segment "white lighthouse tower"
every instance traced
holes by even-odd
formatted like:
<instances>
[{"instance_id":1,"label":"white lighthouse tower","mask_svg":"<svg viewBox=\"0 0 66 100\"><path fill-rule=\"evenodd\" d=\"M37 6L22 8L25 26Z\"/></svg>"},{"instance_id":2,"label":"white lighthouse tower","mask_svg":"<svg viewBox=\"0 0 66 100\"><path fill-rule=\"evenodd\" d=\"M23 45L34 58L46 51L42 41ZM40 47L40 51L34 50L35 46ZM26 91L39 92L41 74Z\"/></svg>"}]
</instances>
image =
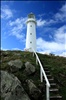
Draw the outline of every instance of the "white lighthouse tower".
<instances>
[{"instance_id":1,"label":"white lighthouse tower","mask_svg":"<svg viewBox=\"0 0 66 100\"><path fill-rule=\"evenodd\" d=\"M35 19L35 15L33 13L31 13L28 15L28 18L26 23L27 23L26 49L28 50L29 49L29 51L32 51L32 47L36 53L36 19ZM30 48L30 49L29 48Z\"/></svg>"}]
</instances>

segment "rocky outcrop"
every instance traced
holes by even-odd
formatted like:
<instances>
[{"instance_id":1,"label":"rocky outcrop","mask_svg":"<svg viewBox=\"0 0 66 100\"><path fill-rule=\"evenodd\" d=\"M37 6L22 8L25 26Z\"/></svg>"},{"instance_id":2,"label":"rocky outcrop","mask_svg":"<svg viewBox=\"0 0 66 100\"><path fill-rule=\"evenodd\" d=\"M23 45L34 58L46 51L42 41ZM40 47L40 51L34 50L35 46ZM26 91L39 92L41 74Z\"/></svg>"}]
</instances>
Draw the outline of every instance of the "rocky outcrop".
<instances>
[{"instance_id":1,"label":"rocky outcrop","mask_svg":"<svg viewBox=\"0 0 66 100\"><path fill-rule=\"evenodd\" d=\"M31 74L35 73L36 69L35 68L30 62L26 62L25 65L25 71L27 75L31 75Z\"/></svg>"},{"instance_id":2,"label":"rocky outcrop","mask_svg":"<svg viewBox=\"0 0 66 100\"><path fill-rule=\"evenodd\" d=\"M30 100L28 96L21 85L21 82L18 80L19 79L12 74L9 74L9 73L5 71L1 71L1 96L3 99L4 100Z\"/></svg>"},{"instance_id":3,"label":"rocky outcrop","mask_svg":"<svg viewBox=\"0 0 66 100\"><path fill-rule=\"evenodd\" d=\"M19 59L15 59L17 60L12 60L8 62L9 67L10 65L10 70L11 72L15 72L22 68L23 66L23 64L21 60Z\"/></svg>"},{"instance_id":4,"label":"rocky outcrop","mask_svg":"<svg viewBox=\"0 0 66 100\"><path fill-rule=\"evenodd\" d=\"M29 90L29 94L30 94L33 100L40 100L41 92L36 86L33 82L32 80L26 80L28 89Z\"/></svg>"},{"instance_id":5,"label":"rocky outcrop","mask_svg":"<svg viewBox=\"0 0 66 100\"><path fill-rule=\"evenodd\" d=\"M21 54L19 53L14 52L13 54L16 56L21 56Z\"/></svg>"},{"instance_id":6,"label":"rocky outcrop","mask_svg":"<svg viewBox=\"0 0 66 100\"><path fill-rule=\"evenodd\" d=\"M7 51L3 51L5 52L1 52L1 56L7 57L9 54L9 52Z\"/></svg>"}]
</instances>

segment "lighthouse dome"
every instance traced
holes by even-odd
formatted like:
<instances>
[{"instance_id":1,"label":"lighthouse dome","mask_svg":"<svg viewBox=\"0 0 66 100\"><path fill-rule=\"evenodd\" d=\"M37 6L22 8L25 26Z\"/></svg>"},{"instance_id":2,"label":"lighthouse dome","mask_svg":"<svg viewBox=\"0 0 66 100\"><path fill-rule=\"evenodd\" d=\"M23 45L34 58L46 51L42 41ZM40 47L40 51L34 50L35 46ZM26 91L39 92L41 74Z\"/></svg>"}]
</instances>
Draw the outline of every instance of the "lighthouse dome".
<instances>
[{"instance_id":1,"label":"lighthouse dome","mask_svg":"<svg viewBox=\"0 0 66 100\"><path fill-rule=\"evenodd\" d=\"M32 13L28 14L28 18L35 18L35 15L31 12Z\"/></svg>"},{"instance_id":2,"label":"lighthouse dome","mask_svg":"<svg viewBox=\"0 0 66 100\"><path fill-rule=\"evenodd\" d=\"M28 18L26 22L26 24L30 22L35 22L33 23L37 24L35 17L35 15L31 12L32 13L28 14Z\"/></svg>"}]
</instances>

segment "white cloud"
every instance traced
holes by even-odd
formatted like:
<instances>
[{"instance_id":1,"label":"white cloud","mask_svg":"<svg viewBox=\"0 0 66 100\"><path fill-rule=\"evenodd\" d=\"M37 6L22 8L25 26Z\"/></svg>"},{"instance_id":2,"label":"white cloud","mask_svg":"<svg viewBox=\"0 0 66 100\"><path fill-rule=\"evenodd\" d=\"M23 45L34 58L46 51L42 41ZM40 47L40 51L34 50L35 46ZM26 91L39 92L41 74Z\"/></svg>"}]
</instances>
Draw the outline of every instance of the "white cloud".
<instances>
[{"instance_id":1,"label":"white cloud","mask_svg":"<svg viewBox=\"0 0 66 100\"><path fill-rule=\"evenodd\" d=\"M23 49L17 48L12 48L12 50L21 50Z\"/></svg>"},{"instance_id":2,"label":"white cloud","mask_svg":"<svg viewBox=\"0 0 66 100\"><path fill-rule=\"evenodd\" d=\"M18 25L21 24L19 25L23 24L22 25L26 23L26 17L24 18L20 17L22 18L18 18L14 21L11 21L9 22L10 26Z\"/></svg>"},{"instance_id":3,"label":"white cloud","mask_svg":"<svg viewBox=\"0 0 66 100\"><path fill-rule=\"evenodd\" d=\"M66 20L66 4L64 4L59 10L56 14L53 15L51 19L45 19L45 20L41 18L41 17L45 15L43 14L37 16L40 16L40 19L37 20L37 26L40 26L38 27L43 26L47 26L58 23L59 22L65 22Z\"/></svg>"},{"instance_id":4,"label":"white cloud","mask_svg":"<svg viewBox=\"0 0 66 100\"><path fill-rule=\"evenodd\" d=\"M54 19L49 19L51 20L47 20L46 25L49 25L57 23L58 22Z\"/></svg>"},{"instance_id":5,"label":"white cloud","mask_svg":"<svg viewBox=\"0 0 66 100\"><path fill-rule=\"evenodd\" d=\"M54 53L56 55L62 56L66 57L66 50L65 52L66 48L66 25L63 26L53 31L54 33L53 37L50 35L51 37L49 38L53 38L53 40L52 42L48 41L46 41L41 37L40 36L37 40L37 48L38 52L45 53ZM40 20L39 18L39 22L46 22L44 23L39 23L38 26L42 26L40 25L44 26L42 25L46 26L50 26L49 25L63 21L66 21L65 18L66 20L66 4L62 6L59 10L60 11L53 16L56 16L52 18L54 19L44 20Z\"/></svg>"},{"instance_id":6,"label":"white cloud","mask_svg":"<svg viewBox=\"0 0 66 100\"><path fill-rule=\"evenodd\" d=\"M16 37L16 38L22 40L22 42L25 42L25 33L24 35L23 31L25 28L26 17L24 18L18 18L14 21L9 21L10 29L10 34L8 34Z\"/></svg>"},{"instance_id":7,"label":"white cloud","mask_svg":"<svg viewBox=\"0 0 66 100\"><path fill-rule=\"evenodd\" d=\"M46 19L45 20L40 18L40 19L37 20L37 25L38 27L45 26L50 26L52 24L57 23L57 20L53 19L48 19L50 20Z\"/></svg>"},{"instance_id":8,"label":"white cloud","mask_svg":"<svg viewBox=\"0 0 66 100\"><path fill-rule=\"evenodd\" d=\"M45 25L46 21L41 19L37 20L37 26L40 26L38 27Z\"/></svg>"},{"instance_id":9,"label":"white cloud","mask_svg":"<svg viewBox=\"0 0 66 100\"><path fill-rule=\"evenodd\" d=\"M64 56L65 58L66 54L66 50L65 52L66 48L66 25L63 26L53 31L54 35L53 36L49 35L51 36L49 37L54 39L52 42L48 41L44 41L46 40L42 39L42 37L39 37L37 40L37 48L38 52L45 53L54 53L55 55ZM59 12L54 15L55 17L53 19L47 20L43 20L39 19L38 23L39 21L38 26L49 26L49 25L63 21L66 21L66 4L64 5L60 8ZM47 30L48 32L48 29Z\"/></svg>"},{"instance_id":10,"label":"white cloud","mask_svg":"<svg viewBox=\"0 0 66 100\"><path fill-rule=\"evenodd\" d=\"M40 18L46 14L43 13L38 15Z\"/></svg>"},{"instance_id":11,"label":"white cloud","mask_svg":"<svg viewBox=\"0 0 66 100\"><path fill-rule=\"evenodd\" d=\"M9 49L1 47L1 50L8 51L6 50L10 50Z\"/></svg>"},{"instance_id":12,"label":"white cloud","mask_svg":"<svg viewBox=\"0 0 66 100\"><path fill-rule=\"evenodd\" d=\"M58 20L62 21L66 21L66 4L65 4L58 10L60 11L55 14L55 19Z\"/></svg>"},{"instance_id":13,"label":"white cloud","mask_svg":"<svg viewBox=\"0 0 66 100\"><path fill-rule=\"evenodd\" d=\"M65 49L66 44L65 39L66 41L66 36L65 38L66 32L66 27L64 26L62 27L60 27L60 28L56 30L54 34L55 34L54 37L54 41L50 42L51 41L46 41L40 37L37 39L37 49L39 52L43 52L43 53L47 52L48 53L52 53L56 54L61 55L61 52L64 57L64 53L62 52L64 52L66 48Z\"/></svg>"},{"instance_id":14,"label":"white cloud","mask_svg":"<svg viewBox=\"0 0 66 100\"><path fill-rule=\"evenodd\" d=\"M50 20L46 19L45 20L40 18L40 19L37 20L37 26L39 27L46 26L50 26L52 24L57 23L57 20L53 19L48 19Z\"/></svg>"},{"instance_id":15,"label":"white cloud","mask_svg":"<svg viewBox=\"0 0 66 100\"><path fill-rule=\"evenodd\" d=\"M58 56L62 56L66 57L66 51L64 52L63 52Z\"/></svg>"},{"instance_id":16,"label":"white cloud","mask_svg":"<svg viewBox=\"0 0 66 100\"><path fill-rule=\"evenodd\" d=\"M43 50L41 51L46 50L48 50L52 52L55 52L64 50L65 44L58 43L54 41L53 42L49 42L42 39L43 38L38 38L37 41L37 48ZM41 46L41 44L42 44L42 45Z\"/></svg>"},{"instance_id":17,"label":"white cloud","mask_svg":"<svg viewBox=\"0 0 66 100\"><path fill-rule=\"evenodd\" d=\"M62 43L66 43L66 25L63 26L59 28L59 29L55 31L55 36L54 37L55 41Z\"/></svg>"},{"instance_id":18,"label":"white cloud","mask_svg":"<svg viewBox=\"0 0 66 100\"><path fill-rule=\"evenodd\" d=\"M65 3L60 10L61 11L65 13L66 13L66 3Z\"/></svg>"},{"instance_id":19,"label":"white cloud","mask_svg":"<svg viewBox=\"0 0 66 100\"><path fill-rule=\"evenodd\" d=\"M5 19L9 19L9 18L13 17L13 13L11 9L6 5L5 5L1 7L1 18Z\"/></svg>"}]
</instances>

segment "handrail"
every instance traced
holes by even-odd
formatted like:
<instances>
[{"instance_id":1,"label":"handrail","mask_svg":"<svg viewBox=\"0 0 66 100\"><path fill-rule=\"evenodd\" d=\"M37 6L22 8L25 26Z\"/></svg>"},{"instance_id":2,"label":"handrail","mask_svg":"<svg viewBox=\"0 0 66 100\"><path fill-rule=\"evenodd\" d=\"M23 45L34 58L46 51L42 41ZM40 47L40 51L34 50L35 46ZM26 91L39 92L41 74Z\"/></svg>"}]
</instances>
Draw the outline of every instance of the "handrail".
<instances>
[{"instance_id":1,"label":"handrail","mask_svg":"<svg viewBox=\"0 0 66 100\"><path fill-rule=\"evenodd\" d=\"M33 48L29 48L26 50L32 51L34 56L35 53L36 57L36 61L38 61L40 66L40 74L41 82L43 82L43 76L44 76L46 83L46 100L50 100L50 92L49 94L50 90L49 92L50 85L49 81L45 72L45 70L44 70L39 58L37 54L34 50Z\"/></svg>"},{"instance_id":2,"label":"handrail","mask_svg":"<svg viewBox=\"0 0 66 100\"><path fill-rule=\"evenodd\" d=\"M41 63L39 58L37 54L34 50L33 48L32 50L36 56L36 61L37 59L41 68L40 70L41 74L40 78L41 76L41 82L43 82L43 76L44 76L46 83L46 100L50 100L50 92L49 94L50 90L49 92L50 85L49 81L45 72Z\"/></svg>"},{"instance_id":3,"label":"handrail","mask_svg":"<svg viewBox=\"0 0 66 100\"><path fill-rule=\"evenodd\" d=\"M44 77L46 81L48 86L50 87L50 84L47 77L42 65L36 52L32 49L34 53L35 54L40 66L44 75Z\"/></svg>"}]
</instances>

